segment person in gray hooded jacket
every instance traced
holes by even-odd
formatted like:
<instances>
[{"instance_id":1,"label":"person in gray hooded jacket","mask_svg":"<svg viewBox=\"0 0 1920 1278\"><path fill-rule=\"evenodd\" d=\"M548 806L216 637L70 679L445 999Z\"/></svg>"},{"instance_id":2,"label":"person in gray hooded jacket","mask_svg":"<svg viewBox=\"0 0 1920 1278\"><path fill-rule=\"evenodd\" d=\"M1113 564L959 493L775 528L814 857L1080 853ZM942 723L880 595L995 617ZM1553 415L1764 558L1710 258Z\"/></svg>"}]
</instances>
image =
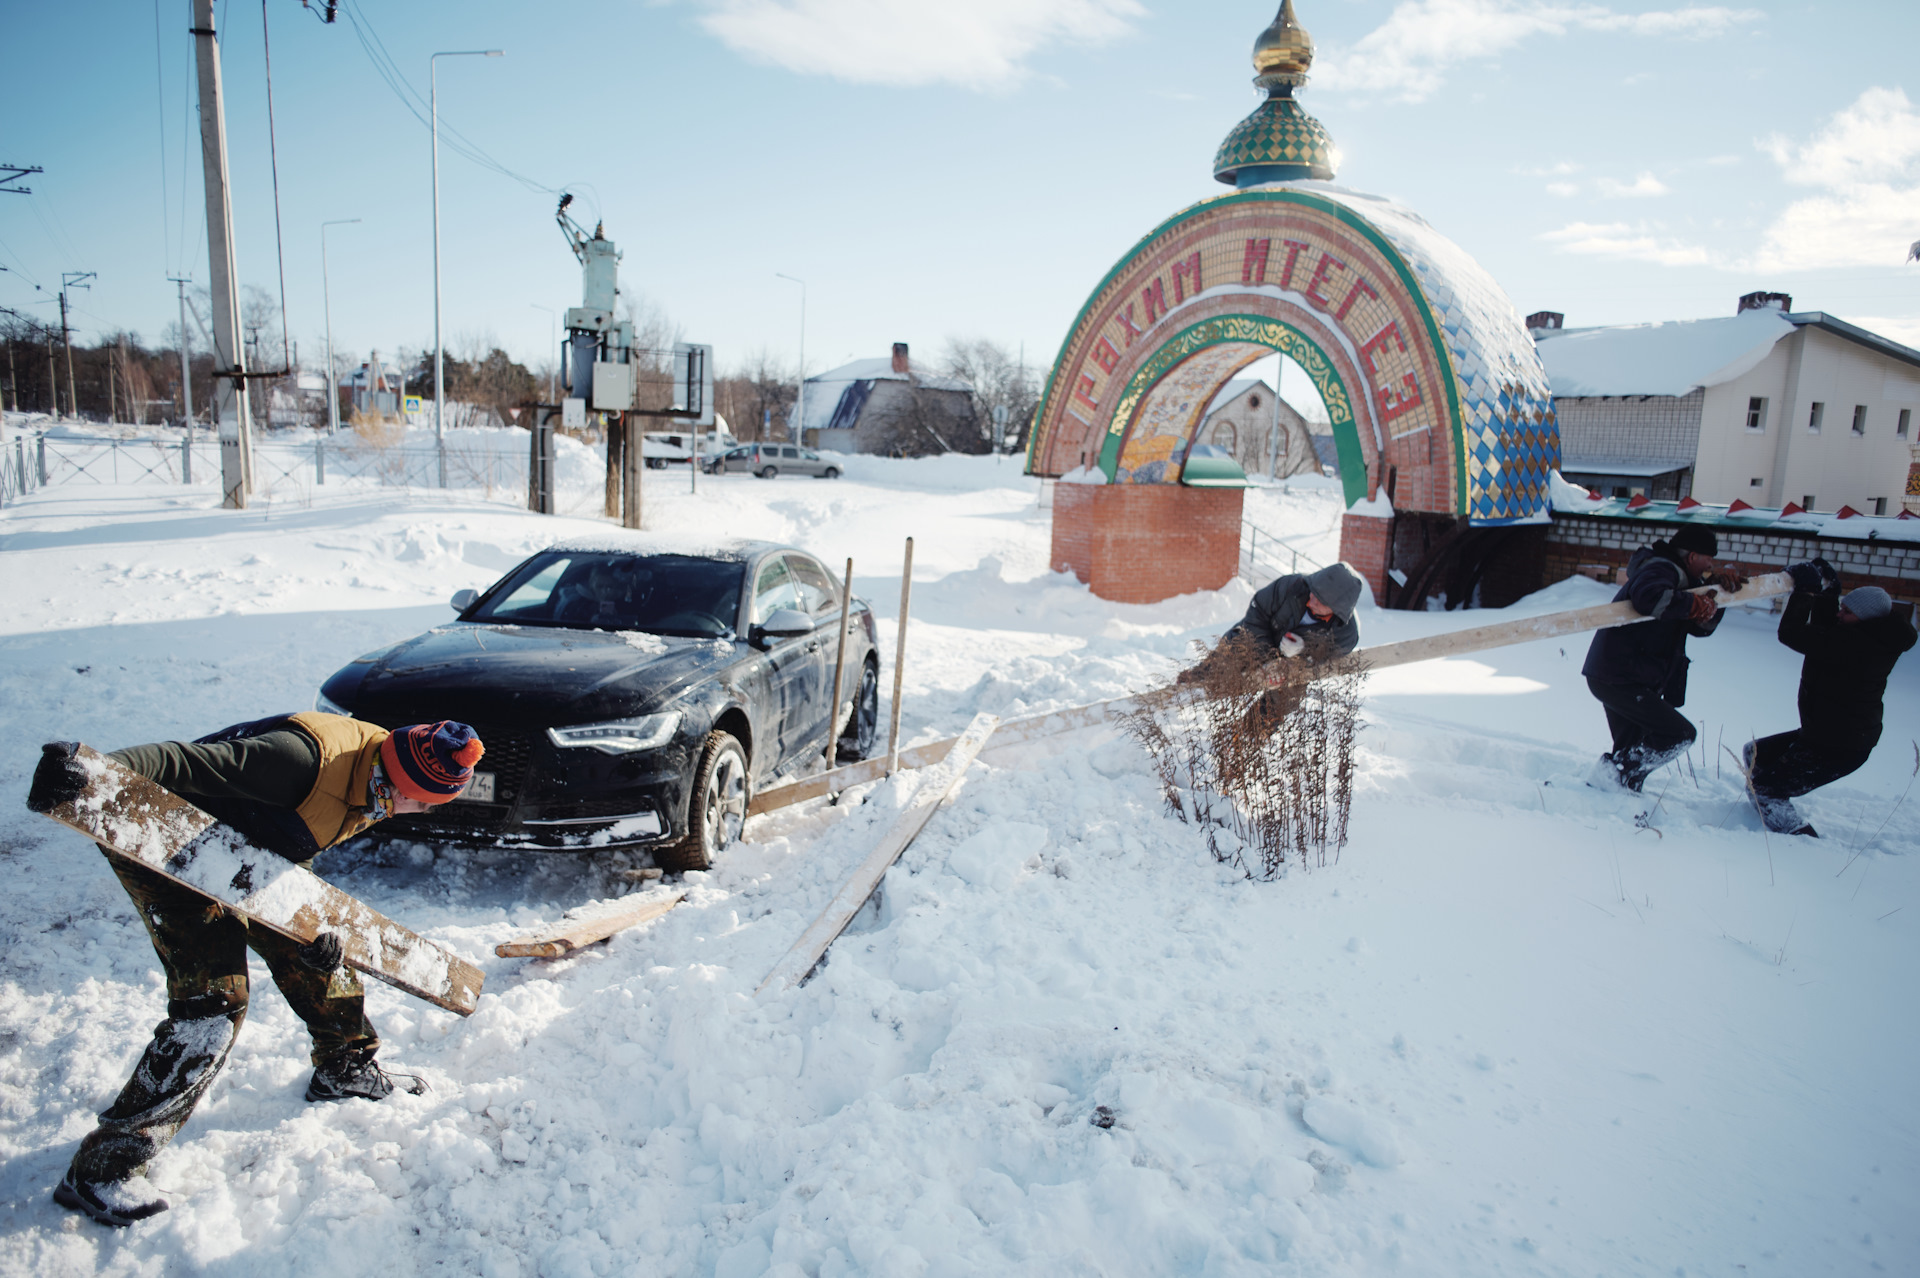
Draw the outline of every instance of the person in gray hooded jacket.
<instances>
[{"instance_id":1,"label":"person in gray hooded jacket","mask_svg":"<svg viewBox=\"0 0 1920 1278\"><path fill-rule=\"evenodd\" d=\"M1178 683L1203 682L1214 664L1250 652L1263 663L1279 658L1313 665L1339 658L1357 648L1361 636L1356 612L1364 583L1356 572L1346 564L1334 564L1310 574L1289 574L1272 581L1254 595L1243 618L1233 626L1205 659L1179 674ZM1271 690L1261 697L1249 715L1262 730L1271 730L1299 701L1299 687Z\"/></svg>"}]
</instances>

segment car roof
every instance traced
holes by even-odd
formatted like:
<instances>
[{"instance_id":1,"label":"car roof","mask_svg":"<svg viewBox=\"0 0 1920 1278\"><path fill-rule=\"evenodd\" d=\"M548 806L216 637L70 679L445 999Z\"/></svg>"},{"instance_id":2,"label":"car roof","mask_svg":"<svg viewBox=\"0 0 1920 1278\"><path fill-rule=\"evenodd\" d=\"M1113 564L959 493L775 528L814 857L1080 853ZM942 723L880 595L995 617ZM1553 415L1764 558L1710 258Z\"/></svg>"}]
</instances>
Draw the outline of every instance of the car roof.
<instances>
[{"instance_id":1,"label":"car roof","mask_svg":"<svg viewBox=\"0 0 1920 1278\"><path fill-rule=\"evenodd\" d=\"M563 538L546 547L546 551L569 552L617 553L637 556L674 555L742 563L774 550L800 549L762 540L738 538L716 540L689 536L609 529L604 531Z\"/></svg>"}]
</instances>

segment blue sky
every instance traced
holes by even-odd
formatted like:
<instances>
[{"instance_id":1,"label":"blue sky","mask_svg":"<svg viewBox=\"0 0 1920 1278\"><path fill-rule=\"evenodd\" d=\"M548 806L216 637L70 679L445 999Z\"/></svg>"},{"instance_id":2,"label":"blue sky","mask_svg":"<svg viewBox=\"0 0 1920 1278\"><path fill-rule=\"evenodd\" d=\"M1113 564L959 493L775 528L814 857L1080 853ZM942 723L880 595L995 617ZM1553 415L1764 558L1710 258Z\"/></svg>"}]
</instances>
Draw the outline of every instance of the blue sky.
<instances>
[{"instance_id":1,"label":"blue sky","mask_svg":"<svg viewBox=\"0 0 1920 1278\"><path fill-rule=\"evenodd\" d=\"M1256 105L1248 50L1273 13L1271 0L947 0L579 0L562 4L347 1L422 96L432 51L500 47L504 58L441 60L441 117L526 183L441 150L444 325L449 339L488 337L528 360L548 351L548 314L578 301L578 271L552 222L553 189L567 189L625 250L622 281L662 307L726 367L758 347L790 361L798 351L800 292L776 271L808 280L807 361L813 372L904 340L931 356L951 337L987 336L1049 361L1088 291L1137 238L1173 211L1221 189L1209 172L1217 142ZM1920 233L1920 10L1910 3L1676 5L1488 0L1297 0L1320 54L1305 100L1341 149L1341 184L1402 199L1483 262L1522 310L1564 310L1569 326L1730 314L1737 294L1761 287L1920 345L1920 264L1902 260ZM83 333L126 327L156 338L176 315L171 273L207 274L187 1L31 5L12 0L0 22L9 56L1 160L44 165L30 196L0 195L0 304L57 319L47 300L65 270L98 272L76 313ZM357 354L432 341L428 133L379 75L347 18L324 26L292 0L268 0L290 329L311 360L323 337L319 223L361 217L330 232L335 342ZM259 3L221 5L241 279L277 292Z\"/></svg>"}]
</instances>

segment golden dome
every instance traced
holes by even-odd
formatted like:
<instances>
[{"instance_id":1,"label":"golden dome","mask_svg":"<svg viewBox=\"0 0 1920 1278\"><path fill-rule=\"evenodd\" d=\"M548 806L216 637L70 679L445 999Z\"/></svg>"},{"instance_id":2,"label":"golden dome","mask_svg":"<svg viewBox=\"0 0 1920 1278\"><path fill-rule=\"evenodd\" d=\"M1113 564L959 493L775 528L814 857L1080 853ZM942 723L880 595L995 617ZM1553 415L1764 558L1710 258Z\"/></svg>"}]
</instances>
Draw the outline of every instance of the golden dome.
<instances>
[{"instance_id":1,"label":"golden dome","mask_svg":"<svg viewBox=\"0 0 1920 1278\"><path fill-rule=\"evenodd\" d=\"M1260 75L1256 83L1269 88L1282 84L1297 85L1304 84L1313 59L1314 45L1311 36L1299 25L1291 0L1284 0L1274 21L1256 40L1253 51L1253 65Z\"/></svg>"}]
</instances>

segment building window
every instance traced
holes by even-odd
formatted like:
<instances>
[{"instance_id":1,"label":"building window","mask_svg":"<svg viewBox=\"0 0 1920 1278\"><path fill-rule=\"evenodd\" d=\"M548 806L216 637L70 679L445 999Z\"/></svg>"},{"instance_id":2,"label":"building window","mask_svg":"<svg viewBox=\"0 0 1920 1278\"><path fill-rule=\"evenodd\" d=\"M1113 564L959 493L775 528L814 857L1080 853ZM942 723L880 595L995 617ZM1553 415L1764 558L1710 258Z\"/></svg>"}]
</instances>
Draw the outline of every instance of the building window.
<instances>
[{"instance_id":1,"label":"building window","mask_svg":"<svg viewBox=\"0 0 1920 1278\"><path fill-rule=\"evenodd\" d=\"M1888 499L1884 497L1874 498L1874 514L1877 516L1885 516L1887 509Z\"/></svg>"},{"instance_id":2,"label":"building window","mask_svg":"<svg viewBox=\"0 0 1920 1278\"><path fill-rule=\"evenodd\" d=\"M1811 404L1808 426L1809 431L1817 433L1821 430L1824 414L1824 403L1816 401Z\"/></svg>"},{"instance_id":3,"label":"building window","mask_svg":"<svg viewBox=\"0 0 1920 1278\"><path fill-rule=\"evenodd\" d=\"M1912 409L1901 409L1897 421L1896 436L1903 438L1908 437L1911 421Z\"/></svg>"},{"instance_id":4,"label":"building window","mask_svg":"<svg viewBox=\"0 0 1920 1278\"><path fill-rule=\"evenodd\" d=\"M1815 495L1811 494L1805 494L1802 499L1801 505L1803 509L1810 512L1814 510L1815 506Z\"/></svg>"},{"instance_id":5,"label":"building window","mask_svg":"<svg viewBox=\"0 0 1920 1278\"><path fill-rule=\"evenodd\" d=\"M1867 406L1863 405L1855 405L1853 410L1852 427L1853 433L1864 436L1866 429Z\"/></svg>"},{"instance_id":6,"label":"building window","mask_svg":"<svg viewBox=\"0 0 1920 1278\"><path fill-rule=\"evenodd\" d=\"M1765 397L1750 397L1747 409L1746 420L1746 428L1751 431L1764 431L1767 405L1768 401Z\"/></svg>"},{"instance_id":7,"label":"building window","mask_svg":"<svg viewBox=\"0 0 1920 1278\"><path fill-rule=\"evenodd\" d=\"M1763 479L1760 477L1752 477L1749 482L1750 488L1759 488L1763 486Z\"/></svg>"}]
</instances>

